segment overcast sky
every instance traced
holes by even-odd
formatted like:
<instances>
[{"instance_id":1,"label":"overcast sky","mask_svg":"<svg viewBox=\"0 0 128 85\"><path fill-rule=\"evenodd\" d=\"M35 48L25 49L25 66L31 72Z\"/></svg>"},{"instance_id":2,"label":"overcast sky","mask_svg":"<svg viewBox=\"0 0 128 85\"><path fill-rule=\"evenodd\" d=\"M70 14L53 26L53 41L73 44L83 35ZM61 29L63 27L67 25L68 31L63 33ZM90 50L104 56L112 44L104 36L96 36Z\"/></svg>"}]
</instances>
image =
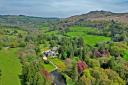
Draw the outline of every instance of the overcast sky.
<instances>
[{"instance_id":1,"label":"overcast sky","mask_svg":"<svg viewBox=\"0 0 128 85\"><path fill-rule=\"evenodd\" d=\"M0 0L0 14L9 15L25 15L32 16L49 17L68 17L74 15L83 14L89 12L89 11L102 10L110 11L115 12L128 12L128 0Z\"/></svg>"}]
</instances>

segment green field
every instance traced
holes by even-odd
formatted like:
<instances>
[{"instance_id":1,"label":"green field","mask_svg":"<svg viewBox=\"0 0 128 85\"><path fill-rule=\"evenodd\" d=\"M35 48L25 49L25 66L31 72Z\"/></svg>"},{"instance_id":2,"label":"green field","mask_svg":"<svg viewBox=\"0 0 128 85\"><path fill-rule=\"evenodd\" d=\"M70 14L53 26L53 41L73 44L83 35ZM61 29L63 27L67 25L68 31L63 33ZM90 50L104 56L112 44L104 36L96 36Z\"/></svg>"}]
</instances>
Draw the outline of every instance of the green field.
<instances>
[{"instance_id":1,"label":"green field","mask_svg":"<svg viewBox=\"0 0 128 85\"><path fill-rule=\"evenodd\" d=\"M58 68L58 69L62 71L66 69L66 66L64 62L58 58L49 58L49 60L55 64Z\"/></svg>"},{"instance_id":2,"label":"green field","mask_svg":"<svg viewBox=\"0 0 128 85\"><path fill-rule=\"evenodd\" d=\"M50 63L48 64L43 63L42 65L43 65L45 69L49 72L51 72L55 70L55 67L51 64Z\"/></svg>"},{"instance_id":3,"label":"green field","mask_svg":"<svg viewBox=\"0 0 128 85\"><path fill-rule=\"evenodd\" d=\"M43 62L40 64L49 72L51 72L55 70L55 66L50 63L47 63L47 64Z\"/></svg>"},{"instance_id":4,"label":"green field","mask_svg":"<svg viewBox=\"0 0 128 85\"><path fill-rule=\"evenodd\" d=\"M93 45L94 45L99 42L108 41L112 40L111 39L110 37L100 36L94 35L90 35L86 33L91 32L99 31L97 29L88 27L83 27L73 26L75 27L71 27L70 30L72 32L68 32L67 35L72 37L76 37L79 36L83 37L84 40L86 44Z\"/></svg>"},{"instance_id":5,"label":"green field","mask_svg":"<svg viewBox=\"0 0 128 85\"><path fill-rule=\"evenodd\" d=\"M0 85L21 85L19 77L20 73L21 75L21 69L22 71L21 67L22 69L20 62L20 61L17 56L17 54L18 48L6 49L4 47L4 49L0 51L0 68L2 72L2 76L0 81Z\"/></svg>"}]
</instances>

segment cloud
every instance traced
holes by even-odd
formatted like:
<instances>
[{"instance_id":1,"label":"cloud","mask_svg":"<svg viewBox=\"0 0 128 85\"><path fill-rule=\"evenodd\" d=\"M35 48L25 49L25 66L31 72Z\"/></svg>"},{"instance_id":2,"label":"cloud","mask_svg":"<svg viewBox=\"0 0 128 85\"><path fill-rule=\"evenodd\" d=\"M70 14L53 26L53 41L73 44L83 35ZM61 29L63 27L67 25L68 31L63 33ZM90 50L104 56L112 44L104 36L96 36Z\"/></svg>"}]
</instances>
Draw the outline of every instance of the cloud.
<instances>
[{"instance_id":1,"label":"cloud","mask_svg":"<svg viewBox=\"0 0 128 85\"><path fill-rule=\"evenodd\" d=\"M34 16L51 17L66 17L78 14L86 13L90 11L97 10L104 10L116 12L128 12L128 0L0 0L1 4L0 2L0 14L9 14L18 15L20 14Z\"/></svg>"}]
</instances>

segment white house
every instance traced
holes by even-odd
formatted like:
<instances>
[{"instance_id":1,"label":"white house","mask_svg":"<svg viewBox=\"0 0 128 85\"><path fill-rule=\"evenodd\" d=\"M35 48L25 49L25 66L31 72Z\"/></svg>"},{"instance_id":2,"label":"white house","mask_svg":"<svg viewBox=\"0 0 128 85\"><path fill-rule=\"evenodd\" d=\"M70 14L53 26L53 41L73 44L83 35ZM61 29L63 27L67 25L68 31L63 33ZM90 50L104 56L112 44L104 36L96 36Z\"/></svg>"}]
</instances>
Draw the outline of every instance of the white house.
<instances>
[{"instance_id":1,"label":"white house","mask_svg":"<svg viewBox=\"0 0 128 85\"><path fill-rule=\"evenodd\" d=\"M54 47L50 50L48 50L43 52L43 56L49 57L49 56L53 57L57 57L58 53L57 54L58 47Z\"/></svg>"}]
</instances>

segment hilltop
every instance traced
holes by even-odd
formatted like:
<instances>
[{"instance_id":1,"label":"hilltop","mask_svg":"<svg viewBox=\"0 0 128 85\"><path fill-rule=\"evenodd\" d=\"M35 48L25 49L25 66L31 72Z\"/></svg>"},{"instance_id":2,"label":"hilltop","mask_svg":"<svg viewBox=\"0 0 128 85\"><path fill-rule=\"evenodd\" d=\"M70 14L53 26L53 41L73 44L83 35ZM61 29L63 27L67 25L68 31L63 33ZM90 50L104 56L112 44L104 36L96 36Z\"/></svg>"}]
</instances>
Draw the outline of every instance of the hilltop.
<instances>
[{"instance_id":1,"label":"hilltop","mask_svg":"<svg viewBox=\"0 0 128 85\"><path fill-rule=\"evenodd\" d=\"M75 22L80 21L87 21L89 20L94 21L92 20L100 21L104 20L108 21L112 20L117 21L123 23L128 23L128 13L115 13L108 11L93 11L89 12L90 13L80 15L72 16L68 18L67 18L69 22L73 22L71 21Z\"/></svg>"}]
</instances>

